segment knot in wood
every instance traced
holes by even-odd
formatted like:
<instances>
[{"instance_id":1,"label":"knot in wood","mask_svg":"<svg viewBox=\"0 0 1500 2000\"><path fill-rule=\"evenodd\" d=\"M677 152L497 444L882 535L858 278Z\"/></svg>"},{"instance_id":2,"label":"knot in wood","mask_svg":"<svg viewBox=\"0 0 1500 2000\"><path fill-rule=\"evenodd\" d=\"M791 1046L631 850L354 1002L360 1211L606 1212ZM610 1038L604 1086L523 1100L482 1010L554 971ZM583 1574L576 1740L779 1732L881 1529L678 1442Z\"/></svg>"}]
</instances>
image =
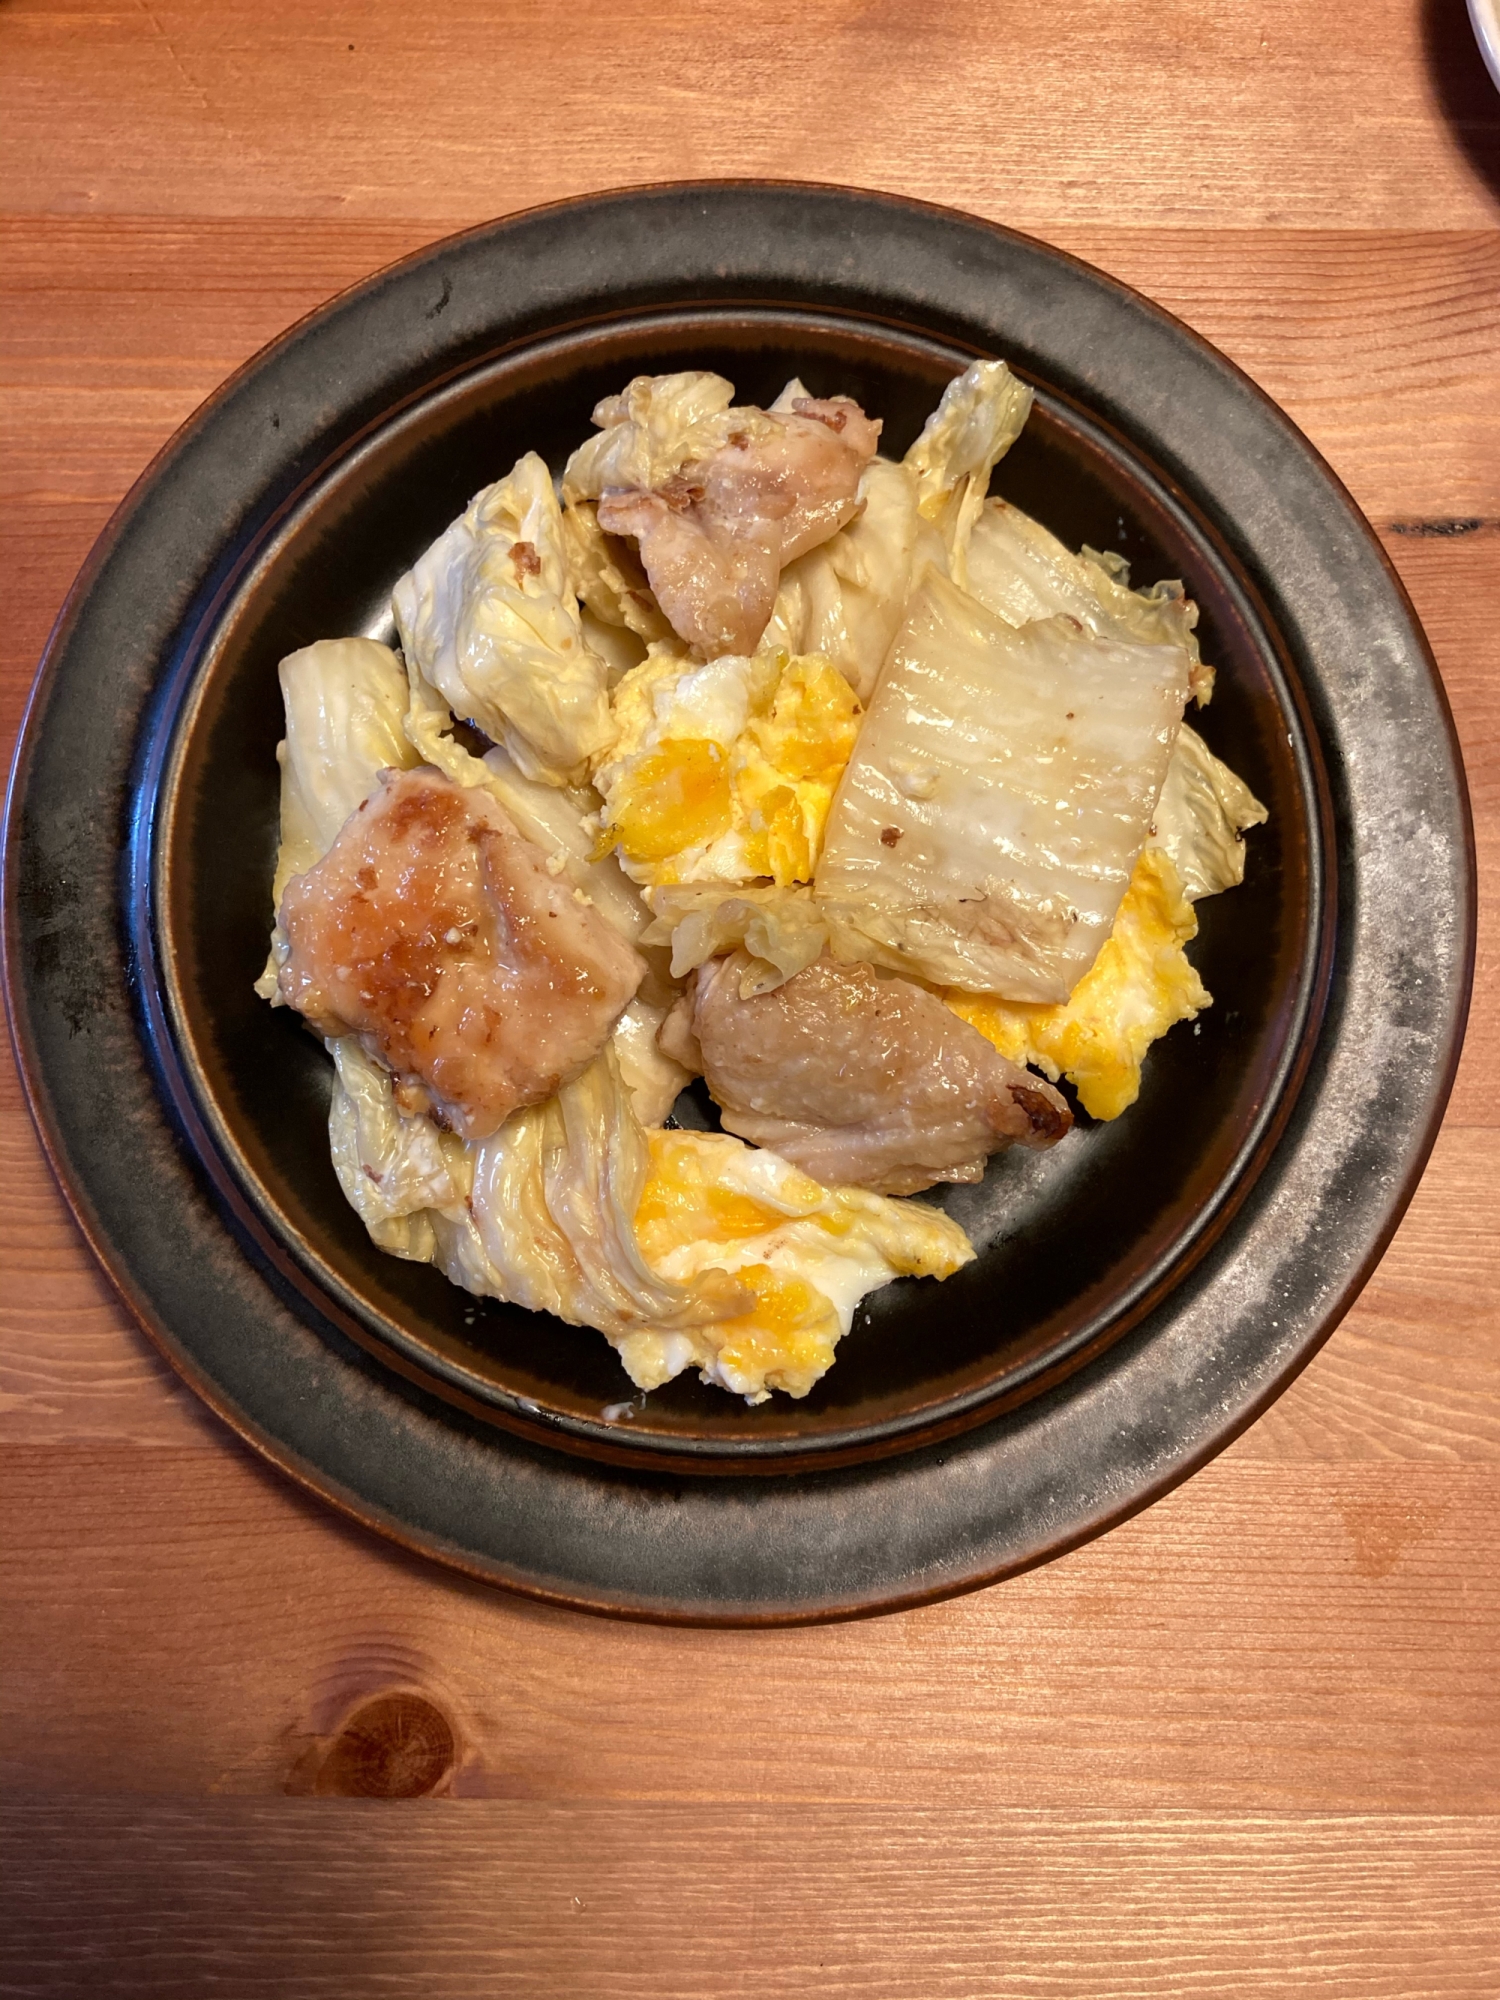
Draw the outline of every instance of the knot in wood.
<instances>
[{"instance_id":1,"label":"knot in wood","mask_svg":"<svg viewBox=\"0 0 1500 2000\"><path fill-rule=\"evenodd\" d=\"M351 1714L333 1740L317 1772L314 1792L323 1796L398 1798L429 1796L450 1776L457 1758L454 1730L438 1708L420 1695L402 1691L383 1694L365 1702Z\"/></svg>"}]
</instances>

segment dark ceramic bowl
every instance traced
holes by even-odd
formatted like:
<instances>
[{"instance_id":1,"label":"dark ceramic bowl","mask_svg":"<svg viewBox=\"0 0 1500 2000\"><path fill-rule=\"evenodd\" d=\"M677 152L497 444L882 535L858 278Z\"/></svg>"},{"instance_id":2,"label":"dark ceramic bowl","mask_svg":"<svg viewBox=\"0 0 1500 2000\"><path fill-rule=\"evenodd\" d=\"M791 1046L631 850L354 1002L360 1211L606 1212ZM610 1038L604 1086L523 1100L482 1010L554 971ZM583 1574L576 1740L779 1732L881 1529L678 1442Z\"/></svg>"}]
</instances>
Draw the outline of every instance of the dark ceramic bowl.
<instances>
[{"instance_id":1,"label":"dark ceramic bowl","mask_svg":"<svg viewBox=\"0 0 1500 2000\"><path fill-rule=\"evenodd\" d=\"M347 1435L351 1409L375 1396L411 1457L416 1409L435 1449L482 1453L502 1485L521 1463L552 1467L552 1494L644 1492L630 1466L684 1475L707 1524L745 1507L757 1473L800 1473L805 1531L844 1469L878 1458L899 1488L947 1437L995 1441L1027 1409L1081 1409L1116 1357L1145 1355L1226 1272L1281 1270L1288 1245L1262 1219L1296 1163L1323 1171L1301 1220L1332 1201L1348 1271L1286 1307L1291 1347L1268 1311L1227 1381L1205 1345L1197 1392L1161 1385L1175 1474L1229 1434L1326 1333L1395 1222L1439 1118L1461 1026L1472 918L1462 782L1440 693L1415 622L1351 505L1291 426L1204 344L1133 295L1042 246L934 210L828 190L726 187L651 191L545 211L454 240L364 285L284 338L213 399L127 503L62 622L18 765L10 967L18 1034L45 1134L97 1246L179 1366L272 1456L377 1523L506 1581L587 1602L685 1615L818 1615L955 1585L895 1588L867 1552L862 1583L788 1587L790 1555L740 1550L761 1581L675 1586L569 1559L529 1572L495 1521L435 1533L381 1458L391 1441ZM1118 550L1141 582L1180 576L1200 606L1202 651L1220 673L1201 731L1270 808L1241 889L1203 904L1193 958L1217 1003L1152 1050L1139 1103L1112 1125L1088 1122L1048 1155L1000 1155L981 1186L941 1196L981 1255L946 1285L903 1281L874 1295L813 1395L754 1408L685 1378L611 1420L631 1388L601 1335L471 1296L374 1248L337 1189L325 1140L330 1064L293 1016L257 1001L276 837L279 658L319 636L390 635L390 586L475 492L531 447L558 463L586 431L593 402L637 372L711 366L758 402L799 373L815 394L850 393L885 421L884 449L901 452L954 372L997 351L1037 388L1036 411L995 486L1067 540ZM1421 823L1441 936L1421 974L1392 972L1409 939L1381 914L1393 796ZM1385 1036L1362 1101L1297 1107L1349 1033L1350 995L1383 963L1360 1034ZM1353 1225L1328 1176L1377 1130L1393 1172ZM109 1017L119 1114L103 1136L99 1069L79 1068L77 1020ZM167 1230L202 1268L165 1253L149 1223L187 1182L193 1196ZM974 1509L950 1496L930 1526L964 1543ZM92 901L76 934L59 923L70 870ZM100 892L114 825L124 834L124 873ZM992 1534L959 1582L1003 1568ZM272 1321L313 1372L293 1387Z\"/></svg>"},{"instance_id":2,"label":"dark ceramic bowl","mask_svg":"<svg viewBox=\"0 0 1500 2000\"><path fill-rule=\"evenodd\" d=\"M375 1249L337 1187L325 1139L331 1064L291 1011L269 1009L250 989L265 959L278 810L279 659L315 637L364 632L395 640L388 609L392 585L477 491L534 448L559 465L589 431L592 406L637 373L712 367L736 383L741 399L768 403L794 373L817 395L851 394L884 419L886 451L904 451L950 379L976 351L906 330L786 308L757 312L705 305L599 323L491 360L389 413L297 496L202 630L175 702L156 719L164 768L141 857L140 947L157 968L165 1006L156 1039L258 1227L294 1254L298 1279L380 1352L504 1422L585 1452L664 1453L705 1465L834 1461L984 1418L1125 1329L1226 1220L1285 1112L1318 1019L1333 923L1328 800L1294 669L1232 553L1140 447L1088 415L1018 355L1039 396L1026 433L1000 469L999 489L1068 540L1120 551L1143 581L1181 576L1202 608L1201 642L1220 679L1204 731L1271 809L1242 891L1205 904L1195 958L1217 1006L1152 1053L1140 1102L1115 1123L1082 1127L1055 1151L998 1156L981 1186L940 1196L980 1249L979 1261L943 1286L906 1279L879 1292L812 1395L753 1408L689 1375L650 1396L622 1423L602 1414L634 1391L599 1334L461 1292L430 1267L404 1263Z\"/></svg>"}]
</instances>

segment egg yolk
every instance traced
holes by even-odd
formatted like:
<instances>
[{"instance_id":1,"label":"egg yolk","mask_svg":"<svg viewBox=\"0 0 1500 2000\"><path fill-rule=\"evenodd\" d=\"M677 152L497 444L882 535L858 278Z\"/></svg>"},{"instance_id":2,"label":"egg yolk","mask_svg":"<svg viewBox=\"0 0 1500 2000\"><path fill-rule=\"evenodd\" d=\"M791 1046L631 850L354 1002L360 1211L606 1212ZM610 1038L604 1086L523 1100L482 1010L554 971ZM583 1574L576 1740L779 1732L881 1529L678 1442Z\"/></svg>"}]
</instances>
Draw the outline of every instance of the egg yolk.
<instances>
[{"instance_id":1,"label":"egg yolk","mask_svg":"<svg viewBox=\"0 0 1500 2000\"><path fill-rule=\"evenodd\" d=\"M768 712L752 717L737 748L735 780L737 822L742 826L746 864L750 871L785 887L812 879L833 794L857 738L861 709L847 681L823 659L813 655L790 660L781 673Z\"/></svg>"},{"instance_id":2,"label":"egg yolk","mask_svg":"<svg viewBox=\"0 0 1500 2000\"><path fill-rule=\"evenodd\" d=\"M626 858L637 863L655 863L715 839L731 828L733 813L729 763L725 750L713 740L682 738L667 741L644 758L631 775L629 789L608 830L608 845L617 845Z\"/></svg>"},{"instance_id":3,"label":"egg yolk","mask_svg":"<svg viewBox=\"0 0 1500 2000\"><path fill-rule=\"evenodd\" d=\"M722 1243L764 1235L787 1222L786 1212L760 1202L737 1189L707 1181L691 1151L680 1144L676 1133L657 1129L647 1133L652 1162L635 1215L637 1235L648 1261L661 1259L685 1243L708 1241Z\"/></svg>"},{"instance_id":4,"label":"egg yolk","mask_svg":"<svg viewBox=\"0 0 1500 2000\"><path fill-rule=\"evenodd\" d=\"M795 1376L810 1368L820 1373L829 1365L840 1331L837 1313L829 1300L806 1280L760 1264L741 1267L734 1276L754 1292L756 1304L748 1313L720 1323L715 1332L723 1337L718 1356L720 1368L733 1375L763 1375L768 1383L779 1387L782 1374Z\"/></svg>"},{"instance_id":5,"label":"egg yolk","mask_svg":"<svg viewBox=\"0 0 1500 2000\"><path fill-rule=\"evenodd\" d=\"M858 732L861 709L852 689L842 675L820 656L810 655L791 659L780 676L768 715L753 718L748 732L762 756L779 774L791 781L835 785L851 755Z\"/></svg>"},{"instance_id":6,"label":"egg yolk","mask_svg":"<svg viewBox=\"0 0 1500 2000\"><path fill-rule=\"evenodd\" d=\"M789 786L772 784L756 798L753 787L742 780L739 787L742 800L748 791L753 801L749 806L744 842L746 862L751 874L770 877L777 885L783 887L811 880L814 863L814 840L810 835L803 802ZM825 807L812 831L820 848Z\"/></svg>"},{"instance_id":7,"label":"egg yolk","mask_svg":"<svg viewBox=\"0 0 1500 2000\"><path fill-rule=\"evenodd\" d=\"M596 859L616 847L626 863L649 871L655 883L675 882L686 865L690 880L704 850L727 834L740 844L733 863L739 879L768 879L783 887L812 880L835 787L853 749L862 711L848 683L827 661L816 655L794 658L783 655L746 664L749 711L745 724L728 746L704 735L669 734L653 748L628 757L605 785L608 809ZM619 684L614 705L626 739L645 733L659 709L666 729L683 726L686 715L673 724L669 661L650 660Z\"/></svg>"}]
</instances>

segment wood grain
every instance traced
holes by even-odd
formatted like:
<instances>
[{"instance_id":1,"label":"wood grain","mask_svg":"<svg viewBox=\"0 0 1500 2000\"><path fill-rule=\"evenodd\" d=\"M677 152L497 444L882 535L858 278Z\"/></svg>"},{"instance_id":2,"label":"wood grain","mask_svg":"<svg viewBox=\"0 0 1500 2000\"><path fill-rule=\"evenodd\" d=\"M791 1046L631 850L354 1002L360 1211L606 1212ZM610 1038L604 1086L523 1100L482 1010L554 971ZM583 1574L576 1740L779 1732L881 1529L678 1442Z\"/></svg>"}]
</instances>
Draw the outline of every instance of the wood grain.
<instances>
[{"instance_id":1,"label":"wood grain","mask_svg":"<svg viewBox=\"0 0 1500 2000\"><path fill-rule=\"evenodd\" d=\"M1273 1460L1403 1459L1500 1465L1500 1250L1496 1244L1500 1191L1500 1131L1467 1130L1456 1121L1446 1124L1424 1179L1379 1268L1341 1327L1291 1391L1274 1405L1235 1447L1238 1457Z\"/></svg>"},{"instance_id":2,"label":"wood grain","mask_svg":"<svg viewBox=\"0 0 1500 2000\"><path fill-rule=\"evenodd\" d=\"M23 1973L0 1989L13 1996L137 1996L149 2000L232 1991L236 2000L361 2000L398 1991L479 2000L515 1995L588 1995L590 2000L704 2000L704 1995L837 1996L837 2000L1063 2000L1249 2000L1312 1992L1331 2000L1479 2000L1500 1984L1500 1947L1492 1918L1495 1821L1462 1817L1213 1816L1079 1817L956 1808L761 1808L737 1805L574 1806L511 1801L393 1809L369 1803L62 1801L19 1802L8 1810L3 1853L16 1890L12 1946ZM54 1896L59 1879L75 1885L63 1911Z\"/></svg>"},{"instance_id":3,"label":"wood grain","mask_svg":"<svg viewBox=\"0 0 1500 2000\"><path fill-rule=\"evenodd\" d=\"M462 1748L454 1790L464 1796L965 1802L1084 1809L1500 1811L1495 1660L1500 1644L1500 1477L1493 1464L1258 1464L1230 1455L1144 1515L1066 1560L966 1599L861 1625L761 1633L707 1632L608 1623L529 1604L451 1578L331 1518L229 1442L216 1454L97 1445L10 1446L0 1468L7 1517L22 1527L0 1559L11 1661L2 1692L7 1790L266 1795L286 1788L364 1700L405 1688L435 1705Z\"/></svg>"},{"instance_id":4,"label":"wood grain","mask_svg":"<svg viewBox=\"0 0 1500 2000\"><path fill-rule=\"evenodd\" d=\"M1037 229L1145 210L1177 226L1232 224L1448 229L1493 223L1496 202L1489 178L1500 121L1456 9L1354 0L1269 0L1253 9L1171 0L1149 7L1082 0L1063 11L1043 0L930 0L916 13L896 0L771 0L753 9L690 7L664 12L646 0L577 0L561 26L550 6L459 0L424 9L378 0L307 7L298 0L155 1L130 8L68 0L16 0L0 17L8 112L0 169L11 207L33 212L413 216L456 222L621 182L731 174L835 180L903 191Z\"/></svg>"},{"instance_id":5,"label":"wood grain","mask_svg":"<svg viewBox=\"0 0 1500 2000\"><path fill-rule=\"evenodd\" d=\"M574 5L374 0L13 0L0 12L0 568L0 739L9 744L46 631L94 536L156 448L231 369L329 294L455 227L587 189L693 173L835 178L927 197L1029 229L1138 286L1215 341L1299 421L1376 524L1433 641L1468 762L1485 893L1474 1018L1448 1121L1411 1211L1354 1312L1298 1382L1232 1450L1162 1504L1064 1561L969 1599L855 1627L750 1635L607 1625L507 1599L450 1577L339 1521L262 1466L174 1384L100 1278L49 1177L8 1065L0 1064L1 1766L10 1785L0 1992L21 1995L433 1996L794 1994L1160 2000L1315 1993L1361 2000L1492 2000L1500 1985L1492 1864L1500 1800L1500 905L1500 114L1457 0L1272 0L1252 10L1193 0L979 0Z\"/></svg>"}]
</instances>

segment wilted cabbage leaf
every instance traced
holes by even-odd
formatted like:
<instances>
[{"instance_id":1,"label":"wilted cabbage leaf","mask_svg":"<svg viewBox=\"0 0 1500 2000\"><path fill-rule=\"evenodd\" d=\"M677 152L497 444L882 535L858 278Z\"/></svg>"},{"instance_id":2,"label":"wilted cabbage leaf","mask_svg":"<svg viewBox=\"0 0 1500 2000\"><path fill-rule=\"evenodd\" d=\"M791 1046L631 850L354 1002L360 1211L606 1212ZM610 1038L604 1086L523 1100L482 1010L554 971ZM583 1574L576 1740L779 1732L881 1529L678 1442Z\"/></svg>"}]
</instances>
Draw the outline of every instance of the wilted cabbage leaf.
<instances>
[{"instance_id":1,"label":"wilted cabbage leaf","mask_svg":"<svg viewBox=\"0 0 1500 2000\"><path fill-rule=\"evenodd\" d=\"M460 1138L440 1130L426 1115L406 1115L395 1105L392 1074L365 1051L357 1037L347 1036L326 1043L338 1073L330 1103L329 1128L332 1161L343 1192L378 1246L410 1261L432 1262L436 1248L430 1210L461 1214L472 1181L469 1149Z\"/></svg>"},{"instance_id":2,"label":"wilted cabbage leaf","mask_svg":"<svg viewBox=\"0 0 1500 2000\"><path fill-rule=\"evenodd\" d=\"M979 361L947 385L940 402L902 462L916 475L919 507L924 518L935 525L948 552L948 572L959 586L966 586L968 540L982 509L994 466L1019 437L1032 407L1033 393L1000 361Z\"/></svg>"},{"instance_id":3,"label":"wilted cabbage leaf","mask_svg":"<svg viewBox=\"0 0 1500 2000\"><path fill-rule=\"evenodd\" d=\"M641 662L647 655L647 643L626 627L609 625L600 619L586 606L581 606L580 624L586 642L605 664L608 686L612 689L623 675Z\"/></svg>"},{"instance_id":4,"label":"wilted cabbage leaf","mask_svg":"<svg viewBox=\"0 0 1500 2000\"><path fill-rule=\"evenodd\" d=\"M646 1129L662 1126L681 1092L691 1080L691 1073L658 1046L657 1035L669 1009L638 997L627 1006L615 1026L611 1043L636 1116Z\"/></svg>"},{"instance_id":5,"label":"wilted cabbage leaf","mask_svg":"<svg viewBox=\"0 0 1500 2000\"><path fill-rule=\"evenodd\" d=\"M815 885L837 956L913 971L933 983L1045 1004L1065 1000L1106 939L1150 825L1187 692L1187 655L1179 648L1098 640L1069 618L1055 617L1012 628L930 569L894 645L828 823Z\"/></svg>"},{"instance_id":6,"label":"wilted cabbage leaf","mask_svg":"<svg viewBox=\"0 0 1500 2000\"><path fill-rule=\"evenodd\" d=\"M550 473L539 456L528 452L505 479L484 490L396 585L392 600L407 662L443 695L454 712L506 747L525 776L558 786L586 780L589 760L606 749L610 734L606 665L584 640L578 606L570 586L559 508Z\"/></svg>"},{"instance_id":7,"label":"wilted cabbage leaf","mask_svg":"<svg viewBox=\"0 0 1500 2000\"><path fill-rule=\"evenodd\" d=\"M968 589L982 604L1013 625L1060 614L1076 618L1099 638L1178 646L1187 651L1191 691L1200 705L1206 705L1212 693L1213 671L1201 658L1195 632L1199 608L1186 596L1181 581L1162 581L1143 592L1129 588L1129 566L1120 556L1087 549L1075 556L1060 540L1018 508L994 498L986 503L974 525L968 552Z\"/></svg>"},{"instance_id":8,"label":"wilted cabbage leaf","mask_svg":"<svg viewBox=\"0 0 1500 2000\"><path fill-rule=\"evenodd\" d=\"M596 502L580 498L572 501L562 512L562 529L570 585L584 607L607 627L630 630L646 642L672 639L672 628L657 603L633 546L624 538L607 536L599 525Z\"/></svg>"},{"instance_id":9,"label":"wilted cabbage leaf","mask_svg":"<svg viewBox=\"0 0 1500 2000\"><path fill-rule=\"evenodd\" d=\"M341 1187L378 1243L415 1261L431 1261L463 1288L594 1327L616 1340L646 1325L671 1329L741 1312L753 1303L749 1290L717 1270L679 1282L651 1270L636 1241L635 1216L650 1163L647 1143L616 1060L609 1049L551 1100L515 1113L491 1138L466 1144L439 1132L427 1117L405 1118L395 1106L389 1074L350 1037L333 1046L339 1074L330 1109L330 1138Z\"/></svg>"},{"instance_id":10,"label":"wilted cabbage leaf","mask_svg":"<svg viewBox=\"0 0 1500 2000\"><path fill-rule=\"evenodd\" d=\"M288 655L279 666L287 733L277 752L283 773L282 842L273 894L277 903L286 880L314 865L327 851L350 814L369 796L382 769L408 767L418 760L402 729L407 690L401 662L389 648L364 638L319 642Z\"/></svg>"},{"instance_id":11,"label":"wilted cabbage leaf","mask_svg":"<svg viewBox=\"0 0 1500 2000\"><path fill-rule=\"evenodd\" d=\"M1156 810L1151 844L1171 857L1185 897L1191 902L1242 883L1245 868L1245 844L1240 834L1248 827L1266 822L1268 813L1242 780L1208 749L1201 736L1184 724L1178 734Z\"/></svg>"},{"instance_id":12,"label":"wilted cabbage leaf","mask_svg":"<svg viewBox=\"0 0 1500 2000\"><path fill-rule=\"evenodd\" d=\"M735 389L725 378L706 371L687 371L674 374L635 377L621 393L601 400L592 414L599 431L571 454L561 482L565 501L596 500L608 490L652 490L664 484L689 459L706 457L722 447L743 411L730 415Z\"/></svg>"},{"instance_id":13,"label":"wilted cabbage leaf","mask_svg":"<svg viewBox=\"0 0 1500 2000\"><path fill-rule=\"evenodd\" d=\"M672 946L671 975L679 980L712 958L744 947L751 960L739 983L742 999L774 989L819 958L828 941L828 926L808 888L771 885L749 885L729 890L719 884L692 884L656 888L646 893L656 919L642 935L641 943Z\"/></svg>"},{"instance_id":14,"label":"wilted cabbage leaf","mask_svg":"<svg viewBox=\"0 0 1500 2000\"><path fill-rule=\"evenodd\" d=\"M868 701L902 618L913 583L927 561L946 565L946 552L937 531L919 512L917 476L907 467L877 457L863 470L859 491L860 513L830 540L797 559L783 571L774 608L759 650L782 648L793 654L817 654L831 662L847 679L861 703Z\"/></svg>"}]
</instances>

